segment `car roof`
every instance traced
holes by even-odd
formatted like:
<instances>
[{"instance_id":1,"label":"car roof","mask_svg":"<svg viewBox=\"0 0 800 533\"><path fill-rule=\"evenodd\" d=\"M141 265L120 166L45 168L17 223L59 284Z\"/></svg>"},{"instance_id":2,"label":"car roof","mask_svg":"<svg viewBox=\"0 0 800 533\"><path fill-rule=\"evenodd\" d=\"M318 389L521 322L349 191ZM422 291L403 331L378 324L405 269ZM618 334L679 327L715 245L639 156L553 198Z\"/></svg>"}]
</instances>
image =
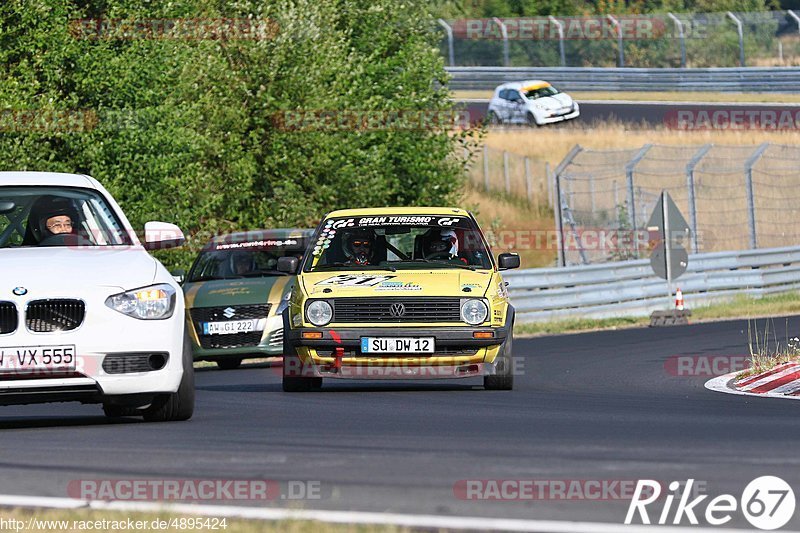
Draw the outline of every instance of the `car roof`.
<instances>
[{"instance_id":1,"label":"car roof","mask_svg":"<svg viewBox=\"0 0 800 533\"><path fill-rule=\"evenodd\" d=\"M85 175L65 173L51 172L17 171L0 171L0 186L49 186L78 187L96 189L95 181L91 178Z\"/></svg>"},{"instance_id":2,"label":"car roof","mask_svg":"<svg viewBox=\"0 0 800 533\"><path fill-rule=\"evenodd\" d=\"M275 239L300 238L309 238L313 233L314 229L300 228L280 228L278 229L265 229L237 232L217 236L211 239L211 243L236 242L246 242L258 240Z\"/></svg>"},{"instance_id":3,"label":"car roof","mask_svg":"<svg viewBox=\"0 0 800 533\"><path fill-rule=\"evenodd\" d=\"M509 82L501 85L496 89L507 89L526 90L524 91L532 90L544 87L550 86L550 83L543 80L525 80L527 81L515 82Z\"/></svg>"},{"instance_id":4,"label":"car roof","mask_svg":"<svg viewBox=\"0 0 800 533\"><path fill-rule=\"evenodd\" d=\"M432 215L455 216L469 216L469 212L463 209L448 207L383 207L381 208L363 208L338 210L328 213L325 218L352 217L390 215Z\"/></svg>"}]
</instances>

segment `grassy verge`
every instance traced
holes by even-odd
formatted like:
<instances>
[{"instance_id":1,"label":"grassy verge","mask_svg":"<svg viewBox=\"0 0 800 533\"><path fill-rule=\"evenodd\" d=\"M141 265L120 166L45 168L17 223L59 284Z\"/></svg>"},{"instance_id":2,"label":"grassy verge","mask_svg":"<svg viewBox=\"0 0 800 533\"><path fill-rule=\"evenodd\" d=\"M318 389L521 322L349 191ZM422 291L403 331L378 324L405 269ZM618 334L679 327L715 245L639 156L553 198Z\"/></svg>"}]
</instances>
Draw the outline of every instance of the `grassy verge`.
<instances>
[{"instance_id":1,"label":"grassy verge","mask_svg":"<svg viewBox=\"0 0 800 533\"><path fill-rule=\"evenodd\" d=\"M223 531L227 533L259 533L263 532L312 533L354 533L401 532L409 530L389 526L349 525L328 524L314 521L272 521L216 518L197 516L186 516L168 512L150 513L85 509L72 510L28 509L0 509L0 519L10 526L9 519L16 520L20 527L7 527L5 531L56 531L74 533L82 533L88 530L107 531ZM178 520L173 527L160 527L163 523L154 523L155 520L166 521L167 526L172 519ZM183 522L184 527L180 527L181 518L197 521L193 523L203 527L188 527L192 522ZM134 524L131 529L129 519ZM114 521L119 526L114 528ZM34 526L29 530L29 525Z\"/></svg>"},{"instance_id":2,"label":"grassy verge","mask_svg":"<svg viewBox=\"0 0 800 533\"><path fill-rule=\"evenodd\" d=\"M741 296L730 302L692 309L691 323L728 319L751 319L800 314L800 296L791 293L757 299ZM600 330L610 330L633 327L643 327L649 324L649 317L621 317L606 319L573 319L533 323L519 324L515 325L515 334L522 336L532 336L582 332ZM769 345L763 339L752 343L751 353L762 353L771 357L778 352L770 351ZM763 356L761 365L767 364L767 357ZM779 343L775 340L776 351Z\"/></svg>"},{"instance_id":3,"label":"grassy verge","mask_svg":"<svg viewBox=\"0 0 800 533\"><path fill-rule=\"evenodd\" d=\"M672 92L640 92L628 91L618 92L570 91L569 94L578 101L599 100L648 101L733 103L800 103L800 94L792 93L733 93L676 91ZM452 91L453 98L457 100L464 99L490 99L494 91L464 91Z\"/></svg>"}]
</instances>

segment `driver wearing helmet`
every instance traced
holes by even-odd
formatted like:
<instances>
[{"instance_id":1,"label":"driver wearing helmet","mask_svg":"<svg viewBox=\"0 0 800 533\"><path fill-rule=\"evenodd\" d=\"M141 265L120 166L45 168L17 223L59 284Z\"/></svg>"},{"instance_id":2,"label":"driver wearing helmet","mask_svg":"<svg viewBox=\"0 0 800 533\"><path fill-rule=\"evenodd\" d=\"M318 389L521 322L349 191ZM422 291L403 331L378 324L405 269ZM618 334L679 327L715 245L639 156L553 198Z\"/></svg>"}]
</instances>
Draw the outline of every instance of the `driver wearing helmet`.
<instances>
[{"instance_id":1,"label":"driver wearing helmet","mask_svg":"<svg viewBox=\"0 0 800 533\"><path fill-rule=\"evenodd\" d=\"M452 230L438 230L434 229L429 231L423 244L423 250L424 258L430 260L444 260L457 259L459 250L457 234Z\"/></svg>"},{"instance_id":2,"label":"driver wearing helmet","mask_svg":"<svg viewBox=\"0 0 800 533\"><path fill-rule=\"evenodd\" d=\"M375 237L373 232L369 230L357 230L345 236L344 243L344 251L347 258L346 264L350 265L365 266L373 264L375 252Z\"/></svg>"},{"instance_id":3,"label":"driver wearing helmet","mask_svg":"<svg viewBox=\"0 0 800 533\"><path fill-rule=\"evenodd\" d=\"M237 251L231 254L230 259L230 269L233 274L239 276L247 274L254 270L254 261L249 252Z\"/></svg>"},{"instance_id":4,"label":"driver wearing helmet","mask_svg":"<svg viewBox=\"0 0 800 533\"><path fill-rule=\"evenodd\" d=\"M58 235L73 234L78 217L72 201L66 198L48 195L41 197L34 203L29 216L29 228L37 244Z\"/></svg>"}]
</instances>

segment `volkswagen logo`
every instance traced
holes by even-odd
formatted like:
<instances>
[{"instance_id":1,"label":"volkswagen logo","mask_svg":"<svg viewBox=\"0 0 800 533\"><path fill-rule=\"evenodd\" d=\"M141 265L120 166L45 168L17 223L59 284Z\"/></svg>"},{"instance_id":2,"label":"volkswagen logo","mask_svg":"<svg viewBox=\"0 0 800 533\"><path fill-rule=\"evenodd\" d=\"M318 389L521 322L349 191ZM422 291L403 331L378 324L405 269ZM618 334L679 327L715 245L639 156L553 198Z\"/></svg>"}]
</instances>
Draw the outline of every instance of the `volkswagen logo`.
<instances>
[{"instance_id":1,"label":"volkswagen logo","mask_svg":"<svg viewBox=\"0 0 800 533\"><path fill-rule=\"evenodd\" d=\"M227 308L223 310L223 315L227 318L229 319L235 316L235 309L231 308L232 307L227 307Z\"/></svg>"},{"instance_id":2,"label":"volkswagen logo","mask_svg":"<svg viewBox=\"0 0 800 533\"><path fill-rule=\"evenodd\" d=\"M394 303L390 305L389 311L391 316L397 318L404 317L406 310L404 304L400 303Z\"/></svg>"},{"instance_id":3,"label":"volkswagen logo","mask_svg":"<svg viewBox=\"0 0 800 533\"><path fill-rule=\"evenodd\" d=\"M14 295L18 296L22 296L26 295L28 292L27 288L21 287L15 287L12 291Z\"/></svg>"}]
</instances>

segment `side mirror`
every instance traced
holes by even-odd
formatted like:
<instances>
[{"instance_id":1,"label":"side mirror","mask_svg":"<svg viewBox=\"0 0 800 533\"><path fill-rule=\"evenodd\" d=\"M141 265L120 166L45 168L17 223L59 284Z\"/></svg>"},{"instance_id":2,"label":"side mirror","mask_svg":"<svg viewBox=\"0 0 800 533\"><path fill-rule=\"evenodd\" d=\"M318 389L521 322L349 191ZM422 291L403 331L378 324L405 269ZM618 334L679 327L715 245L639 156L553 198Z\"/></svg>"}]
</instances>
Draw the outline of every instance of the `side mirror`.
<instances>
[{"instance_id":1,"label":"side mirror","mask_svg":"<svg viewBox=\"0 0 800 533\"><path fill-rule=\"evenodd\" d=\"M515 269L520 267L520 258L518 254L512 253L501 253L498 257L498 269L501 270Z\"/></svg>"},{"instance_id":2,"label":"side mirror","mask_svg":"<svg viewBox=\"0 0 800 533\"><path fill-rule=\"evenodd\" d=\"M292 257L286 256L278 258L277 266L277 270L284 273L291 274L296 274L298 270L299 266L299 261L297 257Z\"/></svg>"},{"instance_id":3,"label":"side mirror","mask_svg":"<svg viewBox=\"0 0 800 533\"><path fill-rule=\"evenodd\" d=\"M11 201L0 201L0 214L8 214L14 211L16 207L16 206L15 202Z\"/></svg>"},{"instance_id":4,"label":"side mirror","mask_svg":"<svg viewBox=\"0 0 800 533\"><path fill-rule=\"evenodd\" d=\"M170 273L176 281L180 284L184 282L186 274L186 271L183 269L178 269L171 271L171 273Z\"/></svg>"},{"instance_id":5,"label":"side mirror","mask_svg":"<svg viewBox=\"0 0 800 533\"><path fill-rule=\"evenodd\" d=\"M176 225L168 223L151 221L145 224L145 239L143 245L147 251L167 249L182 246L185 242L185 237L182 231Z\"/></svg>"}]
</instances>

